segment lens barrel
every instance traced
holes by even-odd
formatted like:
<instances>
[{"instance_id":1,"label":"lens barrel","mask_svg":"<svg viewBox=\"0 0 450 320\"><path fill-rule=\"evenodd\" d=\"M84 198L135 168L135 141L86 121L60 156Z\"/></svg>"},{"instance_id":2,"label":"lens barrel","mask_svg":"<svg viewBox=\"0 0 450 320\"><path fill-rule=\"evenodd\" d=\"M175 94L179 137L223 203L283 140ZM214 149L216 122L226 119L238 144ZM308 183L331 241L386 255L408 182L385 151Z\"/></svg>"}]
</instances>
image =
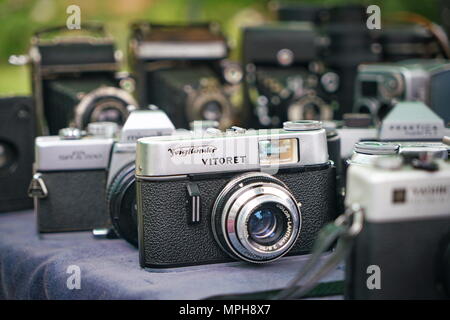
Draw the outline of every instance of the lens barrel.
<instances>
[{"instance_id":1,"label":"lens barrel","mask_svg":"<svg viewBox=\"0 0 450 320\"><path fill-rule=\"evenodd\" d=\"M118 235L133 245L137 247L138 243L137 218L136 198L135 189L135 164L132 162L122 168L113 179L107 190L107 207L109 211L113 227Z\"/></svg>"},{"instance_id":2,"label":"lens barrel","mask_svg":"<svg viewBox=\"0 0 450 320\"><path fill-rule=\"evenodd\" d=\"M279 180L270 175L258 172L259 173L249 173L236 177L227 184L217 198L212 211L212 227L215 238L221 248L233 258L254 263L263 263L275 260L286 255L296 242L300 233L301 225L301 214L298 203L285 185Z\"/></svg>"}]
</instances>

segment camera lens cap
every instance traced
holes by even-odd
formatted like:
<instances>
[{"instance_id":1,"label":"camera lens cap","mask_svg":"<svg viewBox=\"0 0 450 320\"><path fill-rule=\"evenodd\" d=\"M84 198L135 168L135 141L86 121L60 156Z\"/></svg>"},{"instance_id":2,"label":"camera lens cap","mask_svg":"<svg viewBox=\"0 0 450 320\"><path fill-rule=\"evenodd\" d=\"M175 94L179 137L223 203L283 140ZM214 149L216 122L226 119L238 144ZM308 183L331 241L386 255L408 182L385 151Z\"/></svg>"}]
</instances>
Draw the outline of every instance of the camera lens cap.
<instances>
[{"instance_id":1,"label":"camera lens cap","mask_svg":"<svg viewBox=\"0 0 450 320\"><path fill-rule=\"evenodd\" d=\"M394 155L398 154L400 147L400 145L392 143L388 143L373 141L367 141L363 142L360 142L356 144L355 143L354 151L358 153L373 155Z\"/></svg>"},{"instance_id":2,"label":"camera lens cap","mask_svg":"<svg viewBox=\"0 0 450 320\"><path fill-rule=\"evenodd\" d=\"M318 121L310 120L300 120L296 121L292 121L284 122L283 127L284 130L289 131L306 131L317 130L322 129L322 122Z\"/></svg>"}]
</instances>

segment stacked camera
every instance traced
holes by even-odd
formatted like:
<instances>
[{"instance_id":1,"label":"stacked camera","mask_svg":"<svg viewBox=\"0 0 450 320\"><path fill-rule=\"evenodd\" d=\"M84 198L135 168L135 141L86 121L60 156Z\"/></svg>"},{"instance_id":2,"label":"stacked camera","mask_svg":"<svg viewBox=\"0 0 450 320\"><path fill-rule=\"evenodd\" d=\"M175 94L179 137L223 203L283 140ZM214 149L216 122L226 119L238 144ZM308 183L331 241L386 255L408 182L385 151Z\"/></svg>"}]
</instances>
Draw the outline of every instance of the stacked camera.
<instances>
[{"instance_id":1,"label":"stacked camera","mask_svg":"<svg viewBox=\"0 0 450 320\"><path fill-rule=\"evenodd\" d=\"M374 31L367 29L365 8L358 6L333 7L277 6L278 22L244 28L241 63L230 61L228 43L218 24L158 24L142 21L131 24L128 45L131 74L120 72L121 54L102 26L88 25L73 31L56 28L41 30L34 35L28 57L14 60L30 63L33 82L33 98L19 97L0 100L0 113L6 126L0 126L0 178L13 187L1 191L1 211L26 209L33 197L39 233L92 230L96 236L118 236L139 248L140 264L143 268L164 268L241 261L257 264L271 262L287 255L303 255L311 253L322 228L356 205L365 213L364 227L357 236L348 263L348 298L401 298L404 291L421 297L443 297L450 287L444 266L449 264L450 214L449 136L450 64L439 40L425 27L417 25L390 26ZM375 294L362 286L366 266L380 264L394 284ZM427 272L426 281L408 286L406 282L414 272ZM405 241L403 254L398 254L391 244ZM411 239L419 237L421 252L415 254ZM399 268L390 251L407 267ZM19 126L23 134L19 139L12 134ZM436 276L439 284L438 290L431 278Z\"/></svg>"}]
</instances>

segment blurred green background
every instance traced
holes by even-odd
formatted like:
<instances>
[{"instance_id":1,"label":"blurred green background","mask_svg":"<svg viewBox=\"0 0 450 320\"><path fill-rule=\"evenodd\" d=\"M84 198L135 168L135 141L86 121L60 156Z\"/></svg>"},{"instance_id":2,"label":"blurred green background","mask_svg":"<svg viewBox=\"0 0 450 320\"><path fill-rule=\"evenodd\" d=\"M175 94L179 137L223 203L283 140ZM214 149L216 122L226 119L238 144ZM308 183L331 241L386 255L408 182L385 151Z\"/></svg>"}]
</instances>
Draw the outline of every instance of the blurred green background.
<instances>
[{"instance_id":1,"label":"blurred green background","mask_svg":"<svg viewBox=\"0 0 450 320\"><path fill-rule=\"evenodd\" d=\"M73 3L81 8L81 23L92 21L104 22L108 30L117 40L119 47L125 52L126 42L128 35L128 26L131 21L143 19L160 22L178 22L211 20L221 23L233 49L239 41L239 30L243 25L256 24L275 18L272 9L275 2L258 0L126 0L0 0L0 95L19 94L25 94L30 93L30 82L27 67L8 66L8 57L13 54L21 54L27 51L30 37L37 28L59 25L65 25L67 17L66 8ZM399 11L410 11L418 13L434 21L439 21L438 0L320 0L304 0L300 1L279 1L283 3L317 3L327 5L350 3L377 4L381 7L382 16ZM234 50L231 57L237 58L239 53Z\"/></svg>"}]
</instances>

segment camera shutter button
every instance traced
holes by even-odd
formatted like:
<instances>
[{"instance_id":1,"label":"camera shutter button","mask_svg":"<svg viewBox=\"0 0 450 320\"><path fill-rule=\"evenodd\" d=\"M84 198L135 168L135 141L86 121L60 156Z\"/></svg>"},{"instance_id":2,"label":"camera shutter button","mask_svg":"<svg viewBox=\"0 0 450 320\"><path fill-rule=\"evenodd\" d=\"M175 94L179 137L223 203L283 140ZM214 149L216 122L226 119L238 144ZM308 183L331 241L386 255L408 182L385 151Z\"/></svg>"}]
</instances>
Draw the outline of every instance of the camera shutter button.
<instances>
[{"instance_id":1,"label":"camera shutter button","mask_svg":"<svg viewBox=\"0 0 450 320\"><path fill-rule=\"evenodd\" d=\"M85 134L85 132L77 128L70 127L68 128L64 128L59 130L59 135L60 139L65 140L77 140L82 138Z\"/></svg>"}]
</instances>

